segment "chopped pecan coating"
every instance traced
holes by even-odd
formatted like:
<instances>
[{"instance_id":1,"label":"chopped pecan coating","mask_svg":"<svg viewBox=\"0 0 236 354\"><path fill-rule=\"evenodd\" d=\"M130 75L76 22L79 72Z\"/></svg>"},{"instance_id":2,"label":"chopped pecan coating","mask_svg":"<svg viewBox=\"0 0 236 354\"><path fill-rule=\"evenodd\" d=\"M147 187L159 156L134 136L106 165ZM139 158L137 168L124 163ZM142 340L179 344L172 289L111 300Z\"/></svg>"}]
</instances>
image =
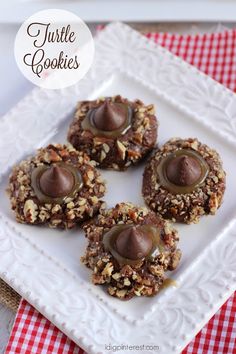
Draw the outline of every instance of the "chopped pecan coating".
<instances>
[{"instance_id":1,"label":"chopped pecan coating","mask_svg":"<svg viewBox=\"0 0 236 354\"><path fill-rule=\"evenodd\" d=\"M119 203L115 208L103 211L99 214L94 219L83 224L83 228L88 240L88 245L85 254L81 259L83 263L92 270L92 281L95 285L99 284L103 284L107 286L107 290L110 295L118 298L127 300L135 296L151 296L156 294L160 289L166 277L165 272L169 270L173 270L177 267L181 257L181 253L177 246L179 239L177 231L171 227L169 223L145 207L137 207L130 203ZM104 234L117 224L153 225L160 229L160 235L165 245L165 250L160 252L153 257L141 259L140 262L134 265L128 264L120 264L109 251L104 248L103 239Z\"/></svg>"},{"instance_id":2,"label":"chopped pecan coating","mask_svg":"<svg viewBox=\"0 0 236 354\"><path fill-rule=\"evenodd\" d=\"M80 223L94 216L102 207L106 207L100 199L104 194L105 190L105 185L101 178L100 174L95 168L96 163L89 158L84 152L77 151L70 145L52 144L44 148L39 149L36 156L32 157L27 160L23 161L18 165L14 167L9 180L9 185L7 190L10 198L12 208L15 213L17 221L21 223L36 224L46 224L50 227L55 228L71 228ZM77 168L81 175L83 180L83 187L72 197L65 198L61 204L53 203L46 203L40 202L31 184L31 175L33 170L39 166L45 165L49 166L53 163L59 162L67 163Z\"/></svg>"},{"instance_id":3,"label":"chopped pecan coating","mask_svg":"<svg viewBox=\"0 0 236 354\"><path fill-rule=\"evenodd\" d=\"M196 139L189 138L185 140L178 138L173 138L163 145L161 149L156 150L146 165L143 177L143 195L146 202L150 208L163 216L164 218L172 221L183 222L188 224L193 223L197 223L202 215L209 214L214 215L222 203L225 190L226 179L221 160L219 155L216 151L201 143ZM174 194L161 185L157 172L157 168L163 158L180 149L189 149L198 152L209 166L209 171L205 181L190 193L182 194Z\"/></svg>"},{"instance_id":4,"label":"chopped pecan coating","mask_svg":"<svg viewBox=\"0 0 236 354\"><path fill-rule=\"evenodd\" d=\"M143 158L153 149L156 144L158 123L155 114L154 105L145 105L141 100L130 101L118 95L116 96L107 98L105 99L116 103L129 105L132 109L133 115L132 113L131 127L123 134L116 137L100 136L94 135L92 131L83 129L82 124L87 114L90 110L100 106L104 103L105 97L92 101L84 101L79 103L77 107L74 119L70 126L68 134L68 140L74 147L84 151L103 168L118 170L126 170L131 164L135 164Z\"/></svg>"}]
</instances>

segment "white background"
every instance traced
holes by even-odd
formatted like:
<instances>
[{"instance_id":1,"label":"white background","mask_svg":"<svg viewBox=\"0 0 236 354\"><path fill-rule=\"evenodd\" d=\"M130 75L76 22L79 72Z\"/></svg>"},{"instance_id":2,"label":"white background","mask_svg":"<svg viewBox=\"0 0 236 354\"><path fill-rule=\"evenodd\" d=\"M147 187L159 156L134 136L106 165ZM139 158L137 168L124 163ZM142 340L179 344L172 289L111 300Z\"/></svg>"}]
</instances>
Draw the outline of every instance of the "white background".
<instances>
[{"instance_id":1,"label":"white background","mask_svg":"<svg viewBox=\"0 0 236 354\"><path fill-rule=\"evenodd\" d=\"M14 47L14 39L19 26L16 24L0 24L0 46L1 50L0 61L0 75L1 79L0 100L0 117L4 114L22 98L30 90L35 86L25 79L19 70L15 62L13 49ZM189 33L218 30L222 29L220 25L206 24L197 25L190 23L192 24L163 24L158 27L158 31L172 31ZM6 344L14 318L14 313L4 307L5 306L0 305L0 353L4 353L4 348ZM97 25L93 24L90 27L93 33ZM232 27L234 24L227 24L227 27Z\"/></svg>"}]
</instances>

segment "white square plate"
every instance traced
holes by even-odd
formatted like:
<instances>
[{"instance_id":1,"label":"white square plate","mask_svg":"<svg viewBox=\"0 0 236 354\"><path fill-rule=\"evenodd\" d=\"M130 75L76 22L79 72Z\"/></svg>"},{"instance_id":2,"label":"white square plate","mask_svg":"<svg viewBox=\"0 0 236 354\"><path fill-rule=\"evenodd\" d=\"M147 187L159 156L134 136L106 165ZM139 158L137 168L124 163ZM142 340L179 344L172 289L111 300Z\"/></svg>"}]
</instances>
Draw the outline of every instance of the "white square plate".
<instances>
[{"instance_id":1,"label":"white square plate","mask_svg":"<svg viewBox=\"0 0 236 354\"><path fill-rule=\"evenodd\" d=\"M36 89L0 120L0 194L0 276L59 328L90 354L107 353L106 345L159 345L159 353L168 354L180 352L236 288L236 262L235 223L236 209L235 186L236 167L235 163L236 143L236 97L233 93L192 67L123 24L116 23L108 26L96 39L96 60L88 75L74 87L58 91ZM79 261L87 243L80 230L62 231L18 224L14 220L5 191L9 171L13 164L30 154L34 153L35 149L50 142L65 142L68 125L72 118L75 105L78 100L119 93L131 99L140 98L146 103L154 103L160 123L159 144L174 136L195 137L219 151L227 174L227 187L223 204L216 216L203 217L198 225L177 225L180 235L180 244L183 254L180 266L172 275L179 286L169 288L152 298L137 298L125 303L108 296L102 287L91 285L89 281L90 272ZM143 165L124 172L102 171L108 190L105 198L110 208L120 201L130 201L140 205L144 204L141 194ZM141 353L150 353L150 348L144 348Z\"/></svg>"}]
</instances>

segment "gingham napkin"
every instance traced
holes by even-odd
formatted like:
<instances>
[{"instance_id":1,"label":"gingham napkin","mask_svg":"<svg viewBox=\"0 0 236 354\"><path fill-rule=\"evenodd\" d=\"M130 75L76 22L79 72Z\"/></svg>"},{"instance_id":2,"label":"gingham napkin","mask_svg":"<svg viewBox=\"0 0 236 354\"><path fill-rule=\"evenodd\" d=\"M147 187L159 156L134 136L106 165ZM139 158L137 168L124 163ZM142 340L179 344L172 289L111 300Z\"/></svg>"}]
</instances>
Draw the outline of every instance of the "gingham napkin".
<instances>
[{"instance_id":1,"label":"gingham napkin","mask_svg":"<svg viewBox=\"0 0 236 354\"><path fill-rule=\"evenodd\" d=\"M199 35L179 35L164 33L148 33L147 37L165 47L175 54L181 57L232 90L236 92L236 29L219 33ZM6 349L6 354L20 353L29 354L35 353L38 354L48 353L59 354L87 354L72 342L61 332L30 305L24 300L22 300L19 307L9 342ZM195 338L184 350L183 354L197 353L210 354L232 354L236 353L236 292L221 308L198 334Z\"/></svg>"}]
</instances>

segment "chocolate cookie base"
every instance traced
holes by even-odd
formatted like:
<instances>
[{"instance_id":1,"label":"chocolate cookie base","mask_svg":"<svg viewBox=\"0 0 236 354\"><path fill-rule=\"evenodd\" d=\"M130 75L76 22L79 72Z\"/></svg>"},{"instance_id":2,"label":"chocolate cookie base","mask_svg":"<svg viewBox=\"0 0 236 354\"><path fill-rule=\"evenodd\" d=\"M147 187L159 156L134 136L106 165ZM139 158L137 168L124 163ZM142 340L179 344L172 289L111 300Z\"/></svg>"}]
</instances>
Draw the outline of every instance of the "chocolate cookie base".
<instances>
[{"instance_id":1,"label":"chocolate cookie base","mask_svg":"<svg viewBox=\"0 0 236 354\"><path fill-rule=\"evenodd\" d=\"M115 208L109 210L105 210L94 219L84 224L83 227L88 241L88 245L85 254L81 259L83 263L92 270L92 281L95 285L102 284L107 286L107 291L110 295L121 299L128 300L135 296L153 296L159 291L166 277L165 272L169 270L173 270L177 267L181 257L181 253L177 246L179 238L176 230L171 227L169 223L146 208L140 208L128 203L117 204ZM142 259L137 265L120 265L110 252L105 250L102 240L105 233L116 224L133 224L137 225L150 224L156 226L161 229L161 236L165 246L165 252L160 252L157 256L147 259Z\"/></svg>"},{"instance_id":2,"label":"chocolate cookie base","mask_svg":"<svg viewBox=\"0 0 236 354\"><path fill-rule=\"evenodd\" d=\"M36 156L22 162L18 165L14 167L11 175L9 179L8 193L10 198L12 210L15 212L16 220L21 223L34 224L46 224L50 227L55 228L71 228L80 223L92 217L99 212L100 208L104 207L104 203L99 199L105 194L105 187L99 172L95 168L96 163L89 158L85 153L76 151L71 145L61 145L57 144L48 146L39 150ZM73 197L65 198L62 204L48 203L43 203L39 201L31 184L31 173L37 167L44 164L49 165L59 162L63 162L68 163L77 168L82 175L83 185L81 190L76 193Z\"/></svg>"},{"instance_id":3,"label":"chocolate cookie base","mask_svg":"<svg viewBox=\"0 0 236 354\"><path fill-rule=\"evenodd\" d=\"M114 102L128 104L133 109L133 114L131 122L131 126L126 133L115 138L104 136L95 136L90 130L83 130L81 123L85 118L89 110L102 105L105 99L103 98L93 101L84 101L78 104L74 119L70 126L68 134L68 141L77 149L84 151L103 168L117 170L126 170L130 165L135 164L145 157L153 148L156 144L157 136L157 120L154 114L154 106L152 105L145 106L139 99L132 102L120 96L105 98Z\"/></svg>"},{"instance_id":4,"label":"chocolate cookie base","mask_svg":"<svg viewBox=\"0 0 236 354\"><path fill-rule=\"evenodd\" d=\"M223 169L221 160L218 153L206 145L201 143L196 139L189 139L185 140L177 138L173 138L163 145L163 147L155 152L148 162L145 169L143 177L143 196L148 206L153 210L160 214L166 219L173 221L182 222L189 224L198 222L200 217L205 214L210 214L214 215L222 202L225 189L225 173ZM190 149L199 153L205 160L209 167L209 171L207 177L202 185L195 189L192 193L184 194L174 194L170 192L160 184L156 170L162 158L173 152L175 152L180 149Z\"/></svg>"}]
</instances>

